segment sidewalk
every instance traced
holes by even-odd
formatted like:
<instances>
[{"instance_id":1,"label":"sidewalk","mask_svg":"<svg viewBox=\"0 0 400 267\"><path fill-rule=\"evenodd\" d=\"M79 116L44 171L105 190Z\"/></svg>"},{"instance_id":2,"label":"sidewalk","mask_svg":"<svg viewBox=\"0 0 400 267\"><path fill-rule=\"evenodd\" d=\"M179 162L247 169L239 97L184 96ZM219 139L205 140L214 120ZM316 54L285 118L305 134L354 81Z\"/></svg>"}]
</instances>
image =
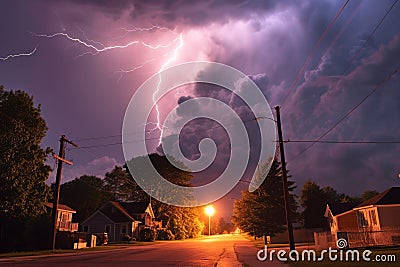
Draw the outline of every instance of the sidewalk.
<instances>
[{"instance_id":1,"label":"sidewalk","mask_svg":"<svg viewBox=\"0 0 400 267\"><path fill-rule=\"evenodd\" d=\"M257 254L260 249L256 248L251 242L247 240L243 240L243 242L237 242L234 247L238 260L245 266L249 266L254 267L263 266L282 267L286 265L275 258L272 262L268 260L263 262L258 260L257 255Z\"/></svg>"}]
</instances>

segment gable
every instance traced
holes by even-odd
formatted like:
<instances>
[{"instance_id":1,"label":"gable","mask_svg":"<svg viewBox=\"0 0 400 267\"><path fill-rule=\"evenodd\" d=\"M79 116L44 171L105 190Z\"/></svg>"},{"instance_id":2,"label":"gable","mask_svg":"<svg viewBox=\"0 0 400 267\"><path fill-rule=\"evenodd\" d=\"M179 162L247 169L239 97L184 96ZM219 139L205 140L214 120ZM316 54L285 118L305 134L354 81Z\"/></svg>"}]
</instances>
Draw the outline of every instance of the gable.
<instances>
[{"instance_id":1,"label":"gable","mask_svg":"<svg viewBox=\"0 0 400 267\"><path fill-rule=\"evenodd\" d=\"M81 225L87 225L92 223L90 222L97 222L99 221L99 217L102 217L104 221L106 221L110 223L114 223L114 222L99 210L98 210L94 212L94 213L81 223Z\"/></svg>"},{"instance_id":2,"label":"gable","mask_svg":"<svg viewBox=\"0 0 400 267\"><path fill-rule=\"evenodd\" d=\"M110 201L104 205L100 210L101 212L114 222L117 223L132 222L136 220L117 202L115 201Z\"/></svg>"},{"instance_id":3,"label":"gable","mask_svg":"<svg viewBox=\"0 0 400 267\"><path fill-rule=\"evenodd\" d=\"M374 197L363 202L357 206L356 207L356 208L360 208L373 205L387 205L400 204L400 187L393 187L381 193Z\"/></svg>"},{"instance_id":4,"label":"gable","mask_svg":"<svg viewBox=\"0 0 400 267\"><path fill-rule=\"evenodd\" d=\"M57 210L59 211L63 211L71 213L76 213L76 211L68 206L63 204L58 204L58 206ZM51 209L53 209L53 203L49 202L47 202L46 201L45 206Z\"/></svg>"},{"instance_id":5,"label":"gable","mask_svg":"<svg viewBox=\"0 0 400 267\"><path fill-rule=\"evenodd\" d=\"M352 203L336 203L334 204L330 204L332 205L327 204L326 212L325 213L325 217L329 216L328 215L327 212L330 211L332 215L333 216L342 215L340 214L346 213L352 210L358 204Z\"/></svg>"}]
</instances>

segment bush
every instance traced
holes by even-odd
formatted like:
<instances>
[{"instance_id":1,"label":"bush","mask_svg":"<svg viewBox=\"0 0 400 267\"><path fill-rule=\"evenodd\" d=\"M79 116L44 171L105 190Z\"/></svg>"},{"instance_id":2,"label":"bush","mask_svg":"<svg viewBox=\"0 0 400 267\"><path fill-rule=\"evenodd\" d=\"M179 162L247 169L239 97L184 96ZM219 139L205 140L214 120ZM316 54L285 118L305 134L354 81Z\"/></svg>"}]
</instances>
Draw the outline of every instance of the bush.
<instances>
[{"instance_id":1,"label":"bush","mask_svg":"<svg viewBox=\"0 0 400 267\"><path fill-rule=\"evenodd\" d=\"M140 241L151 242L155 240L155 238L156 234L154 229L149 228L145 228L140 231Z\"/></svg>"},{"instance_id":2,"label":"bush","mask_svg":"<svg viewBox=\"0 0 400 267\"><path fill-rule=\"evenodd\" d=\"M129 242L133 241L133 239L130 235L126 234L122 235L122 236L121 240L124 241Z\"/></svg>"},{"instance_id":3,"label":"bush","mask_svg":"<svg viewBox=\"0 0 400 267\"><path fill-rule=\"evenodd\" d=\"M170 230L160 229L158 229L157 232L157 238L155 239L160 240L173 240L174 238L174 236Z\"/></svg>"}]
</instances>

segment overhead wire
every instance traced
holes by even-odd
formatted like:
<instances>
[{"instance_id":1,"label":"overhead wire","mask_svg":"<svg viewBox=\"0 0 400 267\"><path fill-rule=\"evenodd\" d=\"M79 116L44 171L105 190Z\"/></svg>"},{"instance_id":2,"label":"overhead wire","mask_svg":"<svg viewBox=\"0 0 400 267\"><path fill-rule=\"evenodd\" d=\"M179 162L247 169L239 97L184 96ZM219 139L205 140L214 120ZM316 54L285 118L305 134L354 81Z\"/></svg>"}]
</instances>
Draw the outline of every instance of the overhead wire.
<instances>
[{"instance_id":1,"label":"overhead wire","mask_svg":"<svg viewBox=\"0 0 400 267\"><path fill-rule=\"evenodd\" d=\"M314 143L333 144L400 144L400 141L343 141L323 140L287 140L283 142L286 143Z\"/></svg>"},{"instance_id":2,"label":"overhead wire","mask_svg":"<svg viewBox=\"0 0 400 267\"><path fill-rule=\"evenodd\" d=\"M327 130L319 137L315 140L308 146L304 149L302 150L290 159L291 161L295 159L299 156L304 153L312 147L323 138L327 135L333 130L361 105L373 94L385 83L391 79L400 69L400 67L390 73L382 82L375 86L375 88L368 93L364 98L362 98L360 102L359 102L344 115L332 126Z\"/></svg>"},{"instance_id":3,"label":"overhead wire","mask_svg":"<svg viewBox=\"0 0 400 267\"><path fill-rule=\"evenodd\" d=\"M123 143L124 142L118 142L103 144L88 146L82 146L75 148L71 148L71 150L73 149L77 150L78 149L84 149L102 147L117 145L132 143L149 141L152 140L159 140L159 137L149 137L149 138L127 141ZM183 131L179 134L186 134L193 133L202 132L218 128L225 128L223 127L234 125L238 123L232 123L223 125L220 124L202 129L198 129L189 131ZM258 118L253 118L246 120L242 120L243 123L249 122L258 120L256 119Z\"/></svg>"},{"instance_id":4,"label":"overhead wire","mask_svg":"<svg viewBox=\"0 0 400 267\"><path fill-rule=\"evenodd\" d=\"M325 30L320 36L317 41L312 48L303 65L299 71L295 79L291 84L282 102L281 107L283 107L288 97L294 89L297 84L304 73L307 67L310 63L313 56L319 46L326 35L330 30L333 26L346 7L350 0L346 0L343 4L338 11L334 17L330 22Z\"/></svg>"},{"instance_id":5,"label":"overhead wire","mask_svg":"<svg viewBox=\"0 0 400 267\"><path fill-rule=\"evenodd\" d=\"M295 155L289 160L294 160L299 156L304 153L312 147L319 141L332 131L334 129L362 104L373 94L386 82L392 78L399 70L399 67L393 71L380 83L376 85L374 89L369 92L364 98L343 116L332 126L327 130L318 138L308 146ZM356 57L372 38L389 14L393 9L396 4L397 4L398 0L395 0L378 23L371 32L362 46L358 48L358 49L349 62L347 66L343 72L341 76L342 76L350 69L352 60ZM339 81L338 80L335 86L336 87Z\"/></svg>"}]
</instances>

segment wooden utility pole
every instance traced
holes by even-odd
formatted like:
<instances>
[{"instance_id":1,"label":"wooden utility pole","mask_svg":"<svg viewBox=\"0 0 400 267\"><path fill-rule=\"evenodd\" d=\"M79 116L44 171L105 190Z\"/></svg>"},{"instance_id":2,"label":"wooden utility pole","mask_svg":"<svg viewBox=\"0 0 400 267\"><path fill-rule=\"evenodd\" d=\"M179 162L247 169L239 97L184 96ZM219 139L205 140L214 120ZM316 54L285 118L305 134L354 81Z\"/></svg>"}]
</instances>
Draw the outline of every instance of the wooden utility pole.
<instances>
[{"instance_id":1,"label":"wooden utility pole","mask_svg":"<svg viewBox=\"0 0 400 267\"><path fill-rule=\"evenodd\" d=\"M65 135L62 135L59 141L60 141L59 155L58 156L53 154L53 155L57 160L58 158L58 163L56 177L56 182L54 190L53 204L52 215L52 228L51 245L51 249L54 250L55 248L56 235L57 231L58 201L59 203L60 187L61 182L62 166L63 162L68 163L66 164L72 165L72 162L68 161L64 159L65 155L65 142L69 143L76 147L78 146L70 140L66 139Z\"/></svg>"},{"instance_id":2,"label":"wooden utility pole","mask_svg":"<svg viewBox=\"0 0 400 267\"><path fill-rule=\"evenodd\" d=\"M287 226L289 240L290 250L295 250L295 246L294 239L293 230L290 212L290 201L287 180L287 174L285 156L284 149L284 145L282 132L281 125L280 112L280 108L281 107L277 106L275 107L277 119L278 136L279 138L279 144L281 159L282 169L283 189L284 193L285 211Z\"/></svg>"}]
</instances>

